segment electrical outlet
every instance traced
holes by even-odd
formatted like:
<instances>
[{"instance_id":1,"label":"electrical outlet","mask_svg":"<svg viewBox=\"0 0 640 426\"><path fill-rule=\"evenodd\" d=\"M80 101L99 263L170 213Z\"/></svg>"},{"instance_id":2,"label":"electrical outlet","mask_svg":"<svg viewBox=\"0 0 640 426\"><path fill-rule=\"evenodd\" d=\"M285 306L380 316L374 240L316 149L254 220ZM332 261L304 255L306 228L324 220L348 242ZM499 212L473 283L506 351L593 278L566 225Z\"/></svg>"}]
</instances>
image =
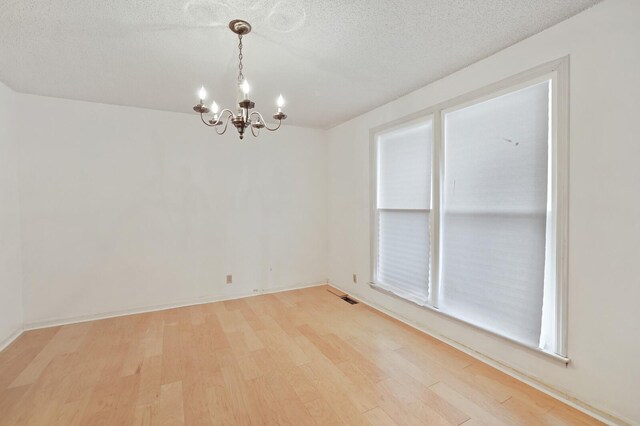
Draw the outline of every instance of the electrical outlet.
<instances>
[{"instance_id":1,"label":"electrical outlet","mask_svg":"<svg viewBox=\"0 0 640 426\"><path fill-rule=\"evenodd\" d=\"M233 275L227 275L226 278L226 283L228 284L232 284L233 281L232 276Z\"/></svg>"},{"instance_id":2,"label":"electrical outlet","mask_svg":"<svg viewBox=\"0 0 640 426\"><path fill-rule=\"evenodd\" d=\"M353 279L353 283L357 283L358 282L357 279L357 275L355 274L353 274L352 281Z\"/></svg>"}]
</instances>

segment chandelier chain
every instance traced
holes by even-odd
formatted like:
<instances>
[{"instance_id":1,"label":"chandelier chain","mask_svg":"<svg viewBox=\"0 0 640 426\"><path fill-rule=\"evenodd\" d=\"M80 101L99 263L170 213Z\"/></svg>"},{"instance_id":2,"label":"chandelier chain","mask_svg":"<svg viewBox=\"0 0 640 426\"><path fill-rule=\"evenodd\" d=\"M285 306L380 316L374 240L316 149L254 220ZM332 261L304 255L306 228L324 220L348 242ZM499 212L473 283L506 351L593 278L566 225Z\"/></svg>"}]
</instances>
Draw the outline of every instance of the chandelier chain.
<instances>
[{"instance_id":1,"label":"chandelier chain","mask_svg":"<svg viewBox=\"0 0 640 426\"><path fill-rule=\"evenodd\" d=\"M244 79L243 70L243 62L242 64L243 56L242 50L243 46L242 39L242 34L239 34L239 46L238 44L239 52L238 58L239 60L239 64L238 68L239 72L238 77L238 83L242 83Z\"/></svg>"}]
</instances>

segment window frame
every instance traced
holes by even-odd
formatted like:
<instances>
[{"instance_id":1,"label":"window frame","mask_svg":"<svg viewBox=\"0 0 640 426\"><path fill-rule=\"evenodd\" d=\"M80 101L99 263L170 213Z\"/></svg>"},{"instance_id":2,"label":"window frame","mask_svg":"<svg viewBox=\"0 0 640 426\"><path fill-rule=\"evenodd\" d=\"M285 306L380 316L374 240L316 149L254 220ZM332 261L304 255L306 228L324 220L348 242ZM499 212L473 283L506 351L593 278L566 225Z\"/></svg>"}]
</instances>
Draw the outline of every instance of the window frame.
<instances>
[{"instance_id":1,"label":"window frame","mask_svg":"<svg viewBox=\"0 0 640 426\"><path fill-rule=\"evenodd\" d=\"M494 335L568 364L567 327L568 255L569 147L569 55L531 69L376 127L370 130L370 239L370 287L381 291ZM451 315L438 309L441 263L441 209L443 201L442 186L444 179L444 114L547 80L551 80L551 114L549 164L551 182L549 194L551 207L553 244L555 251L556 351L553 352L518 341ZM384 134L431 118L433 128L430 231L431 241L430 285L428 302L423 305L398 296L376 284L378 240L377 231L379 217L377 209L378 169L377 149L379 137Z\"/></svg>"}]
</instances>

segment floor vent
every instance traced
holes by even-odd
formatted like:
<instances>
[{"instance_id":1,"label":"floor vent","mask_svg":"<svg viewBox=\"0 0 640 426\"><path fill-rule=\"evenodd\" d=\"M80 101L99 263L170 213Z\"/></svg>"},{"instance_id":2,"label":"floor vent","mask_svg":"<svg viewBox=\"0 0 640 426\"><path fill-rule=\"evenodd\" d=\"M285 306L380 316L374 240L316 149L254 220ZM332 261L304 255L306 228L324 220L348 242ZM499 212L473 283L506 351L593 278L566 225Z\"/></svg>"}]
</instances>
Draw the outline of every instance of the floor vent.
<instances>
[{"instance_id":1,"label":"floor vent","mask_svg":"<svg viewBox=\"0 0 640 426\"><path fill-rule=\"evenodd\" d=\"M327 291L343 300L352 305L354 305L360 303L356 300L350 297L345 293L332 288L328 288Z\"/></svg>"},{"instance_id":2,"label":"floor vent","mask_svg":"<svg viewBox=\"0 0 640 426\"><path fill-rule=\"evenodd\" d=\"M355 300L346 295L341 297L339 297L343 300L347 302L352 305L357 304L358 304L358 301Z\"/></svg>"}]
</instances>

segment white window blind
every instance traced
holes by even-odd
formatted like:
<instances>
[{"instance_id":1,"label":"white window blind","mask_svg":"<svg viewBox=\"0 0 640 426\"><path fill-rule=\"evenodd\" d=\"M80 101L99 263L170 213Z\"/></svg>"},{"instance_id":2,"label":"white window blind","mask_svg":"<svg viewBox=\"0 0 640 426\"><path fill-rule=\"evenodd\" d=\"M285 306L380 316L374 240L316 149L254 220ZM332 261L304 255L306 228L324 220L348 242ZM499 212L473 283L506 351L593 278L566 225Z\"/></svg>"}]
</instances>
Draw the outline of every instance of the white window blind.
<instances>
[{"instance_id":1,"label":"white window blind","mask_svg":"<svg viewBox=\"0 0 640 426\"><path fill-rule=\"evenodd\" d=\"M408 126L380 135L377 141L377 251L375 278L376 284L392 292L417 303L424 304L428 300L430 248L431 175L433 130L431 120Z\"/></svg>"},{"instance_id":2,"label":"white window blind","mask_svg":"<svg viewBox=\"0 0 640 426\"><path fill-rule=\"evenodd\" d=\"M443 311L471 323L532 346L539 346L544 294L549 150L550 80L511 93L444 114L444 170L441 243L441 275L438 307Z\"/></svg>"}]
</instances>

